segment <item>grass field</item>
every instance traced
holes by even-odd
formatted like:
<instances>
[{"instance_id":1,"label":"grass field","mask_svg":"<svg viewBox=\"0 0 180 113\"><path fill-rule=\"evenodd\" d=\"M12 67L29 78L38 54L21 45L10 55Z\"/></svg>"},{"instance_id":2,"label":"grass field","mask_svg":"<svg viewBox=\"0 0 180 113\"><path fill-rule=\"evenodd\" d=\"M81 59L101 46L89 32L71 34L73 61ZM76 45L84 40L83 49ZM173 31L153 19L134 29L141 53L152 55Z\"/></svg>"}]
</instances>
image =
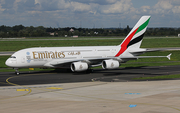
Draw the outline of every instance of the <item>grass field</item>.
<instances>
[{"instance_id":1,"label":"grass field","mask_svg":"<svg viewBox=\"0 0 180 113\"><path fill-rule=\"evenodd\" d=\"M111 38L105 37L98 37L96 38L101 38L97 40L95 37L91 38L92 37L89 37L85 39L83 38L76 38L78 39L70 38L69 37L68 40L43 40L44 39L53 39L51 38L38 38L42 40L34 40L33 39L35 38L21 39L12 39L0 40L0 51L17 51L21 49L33 47L53 47L72 46L103 46L114 45L118 45L123 41L122 37L119 39L116 38L118 37L109 37ZM179 54L180 56L180 51L165 51L163 52L152 52L146 53L143 55L148 56L165 56L169 54L170 53L172 53L172 56L170 61L166 58L153 58L141 59L130 61L126 63L121 65L121 67L128 67L147 66L152 66L171 65L180 65L180 59ZM143 40L141 47L144 48L154 48L173 47L180 47L180 38L170 37L148 37ZM0 56L0 72L4 71L8 71L7 70L3 68L7 68L8 67L4 64L6 60L9 56ZM52 38L55 39L59 39L57 38ZM67 39L67 38L63 38L63 39Z\"/></svg>"},{"instance_id":2,"label":"grass field","mask_svg":"<svg viewBox=\"0 0 180 113\"><path fill-rule=\"evenodd\" d=\"M43 40L39 41L1 41L0 44L1 46L0 51L15 51L26 48L35 47L59 47L66 46L64 47L69 46L92 46L109 45L118 45L122 40L118 39L114 39L110 40L97 40L99 41L95 40L49 40L41 41ZM117 43L118 41L119 43Z\"/></svg>"},{"instance_id":3,"label":"grass field","mask_svg":"<svg viewBox=\"0 0 180 113\"><path fill-rule=\"evenodd\" d=\"M84 41L82 37L81 39L83 40L33 40L32 41L28 39L28 41L26 41L26 39L18 41L19 40L11 40L5 41L1 40L0 43L0 51L15 51L26 48L35 47L54 47L71 46L102 46L115 45L119 45L123 40L122 38L118 39L108 39L104 38L97 40L92 40L96 38L94 38L90 40L85 40ZM180 47L180 38L163 38L153 37L151 38L145 38L142 43L142 48L152 48L169 47Z\"/></svg>"}]
</instances>

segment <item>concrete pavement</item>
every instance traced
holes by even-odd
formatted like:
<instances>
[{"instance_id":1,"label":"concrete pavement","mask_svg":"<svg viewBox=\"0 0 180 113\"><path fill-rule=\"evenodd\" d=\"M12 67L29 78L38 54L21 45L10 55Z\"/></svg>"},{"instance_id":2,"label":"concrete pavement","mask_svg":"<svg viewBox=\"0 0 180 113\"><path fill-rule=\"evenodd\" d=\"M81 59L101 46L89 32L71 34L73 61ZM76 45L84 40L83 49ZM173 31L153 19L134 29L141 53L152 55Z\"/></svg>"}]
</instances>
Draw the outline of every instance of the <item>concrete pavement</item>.
<instances>
[{"instance_id":1,"label":"concrete pavement","mask_svg":"<svg viewBox=\"0 0 180 113\"><path fill-rule=\"evenodd\" d=\"M3 113L43 113L66 113L119 113L117 112L126 113L180 113L180 80L168 80L166 81L155 81L133 82L92 82L72 83L52 84L24 86L20 86L0 87L0 112ZM27 91L17 91L17 89L27 89Z\"/></svg>"}]
</instances>

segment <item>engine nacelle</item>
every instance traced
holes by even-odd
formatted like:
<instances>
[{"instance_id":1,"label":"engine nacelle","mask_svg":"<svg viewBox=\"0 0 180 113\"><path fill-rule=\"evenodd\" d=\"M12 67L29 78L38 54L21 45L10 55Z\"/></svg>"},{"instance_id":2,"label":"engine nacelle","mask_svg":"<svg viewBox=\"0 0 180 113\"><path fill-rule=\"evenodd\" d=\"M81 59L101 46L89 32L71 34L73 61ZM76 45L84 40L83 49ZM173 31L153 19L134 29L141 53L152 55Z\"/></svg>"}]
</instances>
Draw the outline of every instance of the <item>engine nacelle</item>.
<instances>
[{"instance_id":1,"label":"engine nacelle","mask_svg":"<svg viewBox=\"0 0 180 113\"><path fill-rule=\"evenodd\" d=\"M119 61L113 60L105 60L103 61L102 62L102 68L105 69L114 69L119 67L120 65Z\"/></svg>"},{"instance_id":2,"label":"engine nacelle","mask_svg":"<svg viewBox=\"0 0 180 113\"><path fill-rule=\"evenodd\" d=\"M84 62L75 62L71 64L71 69L73 72L77 72L84 71L88 69L88 64Z\"/></svg>"}]
</instances>

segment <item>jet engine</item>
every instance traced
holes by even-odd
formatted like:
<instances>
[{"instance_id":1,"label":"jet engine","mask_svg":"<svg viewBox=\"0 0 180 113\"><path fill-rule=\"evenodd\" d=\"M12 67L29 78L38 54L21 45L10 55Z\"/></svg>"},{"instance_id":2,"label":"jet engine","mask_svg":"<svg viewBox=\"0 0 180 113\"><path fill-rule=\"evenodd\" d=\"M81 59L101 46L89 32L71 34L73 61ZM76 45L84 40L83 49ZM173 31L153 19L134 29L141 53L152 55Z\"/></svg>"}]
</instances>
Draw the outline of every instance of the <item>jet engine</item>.
<instances>
[{"instance_id":1,"label":"jet engine","mask_svg":"<svg viewBox=\"0 0 180 113\"><path fill-rule=\"evenodd\" d=\"M113 60L105 60L103 61L102 62L102 68L105 69L114 69L119 67L120 65L119 61Z\"/></svg>"},{"instance_id":2,"label":"jet engine","mask_svg":"<svg viewBox=\"0 0 180 113\"><path fill-rule=\"evenodd\" d=\"M85 62L75 62L71 64L71 69L73 72L77 72L84 71L88 69L88 64Z\"/></svg>"}]
</instances>

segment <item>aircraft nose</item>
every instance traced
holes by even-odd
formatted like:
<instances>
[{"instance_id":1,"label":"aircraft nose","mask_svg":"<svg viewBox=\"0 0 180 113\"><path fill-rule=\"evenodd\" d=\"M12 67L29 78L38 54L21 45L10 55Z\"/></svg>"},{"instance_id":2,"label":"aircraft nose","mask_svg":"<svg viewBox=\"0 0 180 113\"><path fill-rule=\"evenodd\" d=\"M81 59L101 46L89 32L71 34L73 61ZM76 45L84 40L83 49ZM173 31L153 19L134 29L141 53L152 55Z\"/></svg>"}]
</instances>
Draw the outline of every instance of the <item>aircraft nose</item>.
<instances>
[{"instance_id":1,"label":"aircraft nose","mask_svg":"<svg viewBox=\"0 0 180 113\"><path fill-rule=\"evenodd\" d=\"M17 61L12 61L10 58L6 60L5 64L9 67L14 67L14 63Z\"/></svg>"},{"instance_id":2,"label":"aircraft nose","mask_svg":"<svg viewBox=\"0 0 180 113\"><path fill-rule=\"evenodd\" d=\"M5 66L11 67L10 63L11 64L12 63L8 58L5 63L7 65Z\"/></svg>"}]
</instances>

